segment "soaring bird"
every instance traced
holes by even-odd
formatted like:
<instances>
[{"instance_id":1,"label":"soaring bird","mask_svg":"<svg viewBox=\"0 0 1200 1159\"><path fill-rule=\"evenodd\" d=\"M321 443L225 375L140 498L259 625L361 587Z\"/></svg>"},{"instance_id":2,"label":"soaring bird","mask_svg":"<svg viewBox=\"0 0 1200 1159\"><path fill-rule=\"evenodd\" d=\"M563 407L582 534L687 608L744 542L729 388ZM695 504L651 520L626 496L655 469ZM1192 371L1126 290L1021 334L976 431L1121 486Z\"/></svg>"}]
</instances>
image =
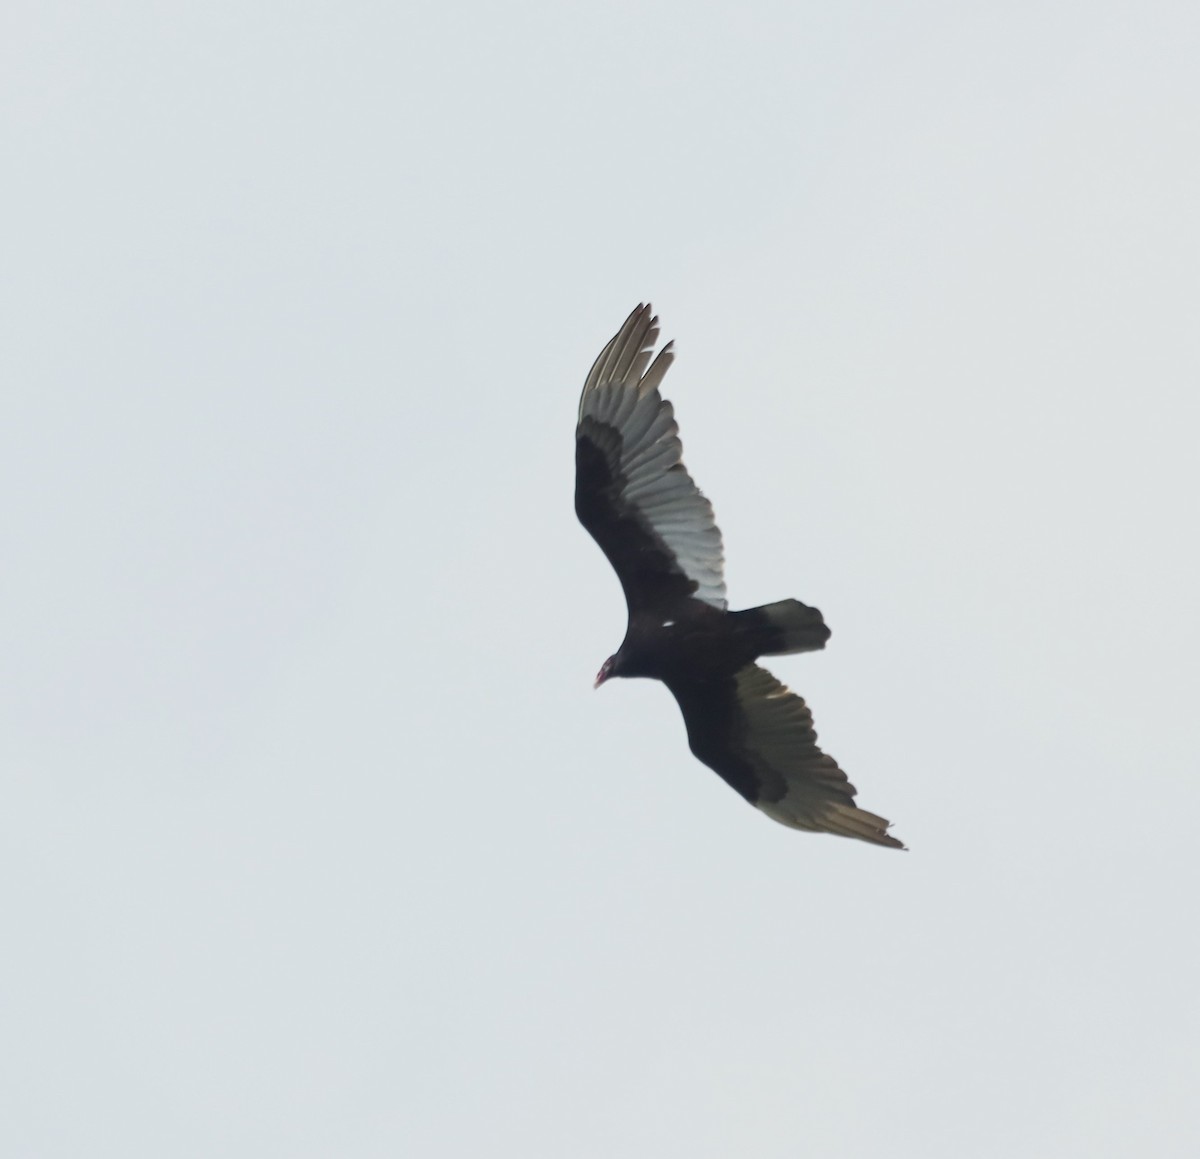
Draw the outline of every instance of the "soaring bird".
<instances>
[{"instance_id":1,"label":"soaring bird","mask_svg":"<svg viewBox=\"0 0 1200 1159\"><path fill-rule=\"evenodd\" d=\"M728 611L723 573L723 544L711 506L685 469L672 405L658 391L674 356L670 342L651 360L660 329L648 303L637 307L600 353L586 379L580 400L576 433L576 513L616 571L628 604L628 628L619 650L605 661L594 682L597 688L611 677L644 677L662 680L680 705L692 753L746 799L776 821L793 828L851 837L897 849L905 846L888 832L889 821L854 805L856 791L834 759L818 748L811 714L805 702L754 662L760 657L821 650L831 635L819 611L792 598L742 611Z\"/></svg>"}]
</instances>

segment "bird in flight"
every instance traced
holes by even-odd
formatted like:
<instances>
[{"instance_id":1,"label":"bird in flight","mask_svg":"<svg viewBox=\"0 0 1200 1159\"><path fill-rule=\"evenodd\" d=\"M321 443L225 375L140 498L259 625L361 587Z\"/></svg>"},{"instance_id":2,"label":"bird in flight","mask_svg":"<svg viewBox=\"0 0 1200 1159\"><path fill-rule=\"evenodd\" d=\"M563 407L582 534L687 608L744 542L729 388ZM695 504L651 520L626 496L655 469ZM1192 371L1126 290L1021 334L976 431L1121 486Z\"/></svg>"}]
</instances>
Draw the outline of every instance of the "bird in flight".
<instances>
[{"instance_id":1,"label":"bird in flight","mask_svg":"<svg viewBox=\"0 0 1200 1159\"><path fill-rule=\"evenodd\" d=\"M819 750L809 707L756 662L759 657L822 650L830 634L819 611L792 598L742 611L728 611L723 573L723 544L711 506L685 469L672 405L658 391L674 356L670 342L651 360L660 329L648 303L637 307L595 360L581 393L576 434L576 513L615 569L628 603L628 627L620 649L605 661L594 682L597 688L612 676L661 679L680 705L692 753L746 799L776 821L793 828L837 834L893 848L905 847L888 833L889 821L854 805L856 791L833 758Z\"/></svg>"}]
</instances>

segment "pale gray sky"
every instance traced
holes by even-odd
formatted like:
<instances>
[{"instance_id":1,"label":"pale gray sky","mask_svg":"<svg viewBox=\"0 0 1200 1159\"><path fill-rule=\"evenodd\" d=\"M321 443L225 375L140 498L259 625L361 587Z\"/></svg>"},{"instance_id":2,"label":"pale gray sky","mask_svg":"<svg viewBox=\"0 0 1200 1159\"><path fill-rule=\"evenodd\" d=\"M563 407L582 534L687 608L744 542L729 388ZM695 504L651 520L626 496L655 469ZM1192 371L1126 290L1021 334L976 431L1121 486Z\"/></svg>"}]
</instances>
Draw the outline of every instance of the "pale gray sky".
<instances>
[{"instance_id":1,"label":"pale gray sky","mask_svg":"<svg viewBox=\"0 0 1200 1159\"><path fill-rule=\"evenodd\" d=\"M1197 697L1200 392L1200 18L1191 4L460 4L10 3L0 29L3 226L0 459L5 551L0 577L0 1153L15 1159L393 1157L1085 1159L1200 1154ZM638 300L652 298L680 355L667 378L692 472L716 504L735 607L792 596L821 607L834 631L828 651L770 665L812 704L822 742L912 849L902 854L774 826L691 758L670 695L648 682L590 683L624 629L617 580L572 515L574 406L589 363Z\"/></svg>"}]
</instances>

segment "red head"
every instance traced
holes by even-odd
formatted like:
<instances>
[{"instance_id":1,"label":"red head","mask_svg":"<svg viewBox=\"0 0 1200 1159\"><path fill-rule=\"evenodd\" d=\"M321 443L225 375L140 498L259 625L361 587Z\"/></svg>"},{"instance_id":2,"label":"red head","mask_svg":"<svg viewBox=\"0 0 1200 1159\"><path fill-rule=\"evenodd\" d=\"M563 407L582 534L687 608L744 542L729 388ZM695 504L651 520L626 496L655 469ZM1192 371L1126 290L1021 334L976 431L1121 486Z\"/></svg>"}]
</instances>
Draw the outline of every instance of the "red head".
<instances>
[{"instance_id":1,"label":"red head","mask_svg":"<svg viewBox=\"0 0 1200 1159\"><path fill-rule=\"evenodd\" d=\"M595 679L594 686L597 689L614 674L616 655L610 657L605 661Z\"/></svg>"}]
</instances>

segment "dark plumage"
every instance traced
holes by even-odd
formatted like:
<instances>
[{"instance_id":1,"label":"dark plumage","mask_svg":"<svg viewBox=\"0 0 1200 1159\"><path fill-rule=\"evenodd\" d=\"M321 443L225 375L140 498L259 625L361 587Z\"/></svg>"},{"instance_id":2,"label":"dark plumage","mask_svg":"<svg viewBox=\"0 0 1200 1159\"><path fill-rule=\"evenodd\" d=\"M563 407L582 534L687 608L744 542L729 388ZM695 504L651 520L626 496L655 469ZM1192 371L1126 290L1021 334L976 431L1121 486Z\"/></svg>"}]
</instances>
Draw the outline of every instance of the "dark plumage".
<instances>
[{"instance_id":1,"label":"dark plumage","mask_svg":"<svg viewBox=\"0 0 1200 1159\"><path fill-rule=\"evenodd\" d=\"M639 305L596 359L582 391L576 435L576 512L614 567L624 590L629 614L626 639L597 675L596 687L612 676L655 678L666 684L681 707L692 753L752 803L778 822L799 829L829 832L895 848L904 846L887 832L889 822L854 805L855 790L834 760L817 747L811 715L804 701L754 663L757 657L820 650L831 635L818 610L791 599L743 611L727 611L721 536L710 505L685 470L673 410L657 389L674 356L669 342L651 363L659 328L649 305Z\"/></svg>"}]
</instances>

